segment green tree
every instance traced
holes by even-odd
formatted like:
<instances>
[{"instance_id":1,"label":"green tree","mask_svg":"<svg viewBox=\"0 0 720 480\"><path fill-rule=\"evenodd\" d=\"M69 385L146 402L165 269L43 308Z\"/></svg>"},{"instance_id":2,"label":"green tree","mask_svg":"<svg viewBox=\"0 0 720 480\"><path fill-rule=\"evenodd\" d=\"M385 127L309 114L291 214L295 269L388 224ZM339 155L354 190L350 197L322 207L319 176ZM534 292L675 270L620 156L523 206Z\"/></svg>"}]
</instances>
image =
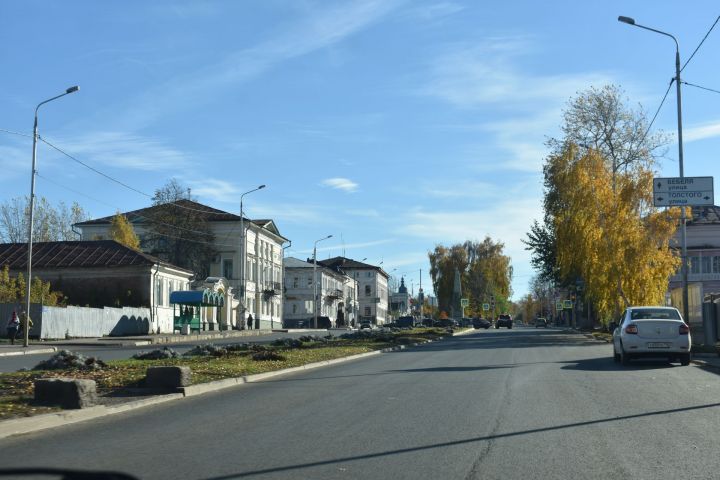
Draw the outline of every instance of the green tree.
<instances>
[{"instance_id":1,"label":"green tree","mask_svg":"<svg viewBox=\"0 0 720 480\"><path fill-rule=\"evenodd\" d=\"M110 230L109 234L111 239L134 250L140 250L140 241L133 228L132 224L128 221L127 217L118 211L114 217L112 218Z\"/></svg>"}]
</instances>

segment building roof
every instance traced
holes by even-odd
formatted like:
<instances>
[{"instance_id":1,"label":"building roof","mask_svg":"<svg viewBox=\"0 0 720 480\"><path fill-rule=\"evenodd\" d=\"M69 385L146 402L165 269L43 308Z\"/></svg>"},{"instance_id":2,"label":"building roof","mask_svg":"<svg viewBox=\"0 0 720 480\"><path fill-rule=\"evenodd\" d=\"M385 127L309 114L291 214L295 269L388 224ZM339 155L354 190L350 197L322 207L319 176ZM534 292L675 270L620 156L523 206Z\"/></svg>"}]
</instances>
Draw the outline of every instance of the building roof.
<instances>
[{"instance_id":1,"label":"building roof","mask_svg":"<svg viewBox=\"0 0 720 480\"><path fill-rule=\"evenodd\" d=\"M294 257L286 257L284 260L284 265L285 269L296 268L307 268L311 269L314 268L312 261L305 261L298 259ZM317 270L324 273L335 276L346 277L345 273L329 267L323 264L319 261L317 261Z\"/></svg>"},{"instance_id":2,"label":"building roof","mask_svg":"<svg viewBox=\"0 0 720 480\"><path fill-rule=\"evenodd\" d=\"M177 201L161 205L157 205L123 213L130 223L137 224L142 224L153 220L158 211L169 206L177 206L178 212L187 211L197 212L202 220L208 222L237 222L241 221L241 217L232 213L227 212L190 200L182 199ZM244 216L244 221L249 222L285 240L288 240L280 234L278 229L273 220L269 219L265 219L251 220ZM99 225L110 225L114 216L113 215L74 224L79 227Z\"/></svg>"},{"instance_id":3,"label":"building roof","mask_svg":"<svg viewBox=\"0 0 720 480\"><path fill-rule=\"evenodd\" d=\"M692 207L692 218L688 220L688 224L693 224L697 225L706 224L720 224L720 207L716 206L705 206L703 207Z\"/></svg>"},{"instance_id":4,"label":"building roof","mask_svg":"<svg viewBox=\"0 0 720 480\"><path fill-rule=\"evenodd\" d=\"M199 214L202 219L206 221L240 221L240 216L204 205L185 198L177 201L160 205L155 205L141 209L123 213L131 223L144 223L149 220L152 220L155 213L169 206L176 206L179 211L191 211ZM114 215L108 216L75 224L79 226L100 225L110 224Z\"/></svg>"},{"instance_id":5,"label":"building roof","mask_svg":"<svg viewBox=\"0 0 720 480\"><path fill-rule=\"evenodd\" d=\"M341 269L342 270L375 270L386 277L390 276L380 267L340 256L324 260L318 260L318 263L335 270Z\"/></svg>"},{"instance_id":6,"label":"building roof","mask_svg":"<svg viewBox=\"0 0 720 480\"><path fill-rule=\"evenodd\" d=\"M286 257L284 260L284 264L285 268L312 268L314 264L292 257ZM322 265L319 266L322 268Z\"/></svg>"},{"instance_id":7,"label":"building roof","mask_svg":"<svg viewBox=\"0 0 720 480\"><path fill-rule=\"evenodd\" d=\"M41 242L33 244L33 253L32 264L35 269L113 267L165 265L184 272L193 273L186 269L172 265L153 256L129 248L113 240L101 240L97 241L71 241ZM22 270L27 268L27 243L6 243L0 245L0 267L8 265L11 270Z\"/></svg>"}]
</instances>

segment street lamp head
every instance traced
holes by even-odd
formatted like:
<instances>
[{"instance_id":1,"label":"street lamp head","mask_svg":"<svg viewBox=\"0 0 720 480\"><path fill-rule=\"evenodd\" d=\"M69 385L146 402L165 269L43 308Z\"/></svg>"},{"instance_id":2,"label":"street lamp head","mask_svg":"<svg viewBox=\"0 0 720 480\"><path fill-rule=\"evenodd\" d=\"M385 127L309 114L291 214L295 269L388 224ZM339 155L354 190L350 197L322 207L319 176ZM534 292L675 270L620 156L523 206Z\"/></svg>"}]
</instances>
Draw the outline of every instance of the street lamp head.
<instances>
[{"instance_id":1,"label":"street lamp head","mask_svg":"<svg viewBox=\"0 0 720 480\"><path fill-rule=\"evenodd\" d=\"M618 19L619 22L624 23L631 25L635 25L635 21L633 18L624 16L619 16Z\"/></svg>"},{"instance_id":2,"label":"street lamp head","mask_svg":"<svg viewBox=\"0 0 720 480\"><path fill-rule=\"evenodd\" d=\"M66 89L66 94L69 94L75 92L79 90L79 86L73 86Z\"/></svg>"},{"instance_id":3,"label":"street lamp head","mask_svg":"<svg viewBox=\"0 0 720 480\"><path fill-rule=\"evenodd\" d=\"M266 186L264 183L262 186L261 184L258 188L258 190L261 189L265 188Z\"/></svg>"}]
</instances>

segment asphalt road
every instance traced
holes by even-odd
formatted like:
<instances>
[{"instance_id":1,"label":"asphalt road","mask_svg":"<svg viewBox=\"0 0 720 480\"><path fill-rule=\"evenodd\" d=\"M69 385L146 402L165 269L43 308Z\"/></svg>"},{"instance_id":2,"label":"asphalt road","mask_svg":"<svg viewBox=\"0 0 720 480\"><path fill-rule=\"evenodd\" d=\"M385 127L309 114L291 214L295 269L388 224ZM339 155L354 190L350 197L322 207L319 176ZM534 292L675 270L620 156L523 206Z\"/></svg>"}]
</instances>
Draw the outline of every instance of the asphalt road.
<instances>
[{"instance_id":1,"label":"asphalt road","mask_svg":"<svg viewBox=\"0 0 720 480\"><path fill-rule=\"evenodd\" d=\"M283 333L279 332L265 335L237 337L213 340L204 340L192 342L154 345L132 346L123 347L119 346L51 345L56 346L59 350L64 349L79 353L87 357L93 356L105 360L118 360L130 358L137 353L161 349L166 346L181 354L191 349L195 346L211 343L217 345L249 342L261 344L268 343L280 338L295 338L305 335L316 335L323 336L328 335L327 331L296 333ZM39 363L56 354L54 353L47 353L43 354L37 354L13 356L0 356L0 372L14 372L22 368L31 369ZM329 333L338 336L348 331L334 330Z\"/></svg>"},{"instance_id":2,"label":"asphalt road","mask_svg":"<svg viewBox=\"0 0 720 480\"><path fill-rule=\"evenodd\" d=\"M147 479L249 478L312 479L581 479L586 478L611 479L718 478L720 473L716 434L720 429L720 377L697 366L682 367L661 362L640 362L624 368L611 361L611 346L553 329L489 330L358 361L287 376L94 421L0 441L1 467L38 465L120 470Z\"/></svg>"}]
</instances>

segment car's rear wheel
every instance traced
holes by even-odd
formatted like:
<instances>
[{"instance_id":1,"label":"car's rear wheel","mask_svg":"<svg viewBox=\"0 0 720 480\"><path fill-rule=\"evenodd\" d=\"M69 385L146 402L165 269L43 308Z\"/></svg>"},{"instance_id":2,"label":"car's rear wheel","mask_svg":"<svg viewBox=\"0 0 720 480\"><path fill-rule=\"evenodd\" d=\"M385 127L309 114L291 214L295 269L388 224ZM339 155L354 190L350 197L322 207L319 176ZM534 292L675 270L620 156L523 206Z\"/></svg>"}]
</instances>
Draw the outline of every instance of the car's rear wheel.
<instances>
[{"instance_id":1,"label":"car's rear wheel","mask_svg":"<svg viewBox=\"0 0 720 480\"><path fill-rule=\"evenodd\" d=\"M681 365L686 366L688 366L690 363L690 354L688 353L689 354L684 354L680 356L680 359Z\"/></svg>"},{"instance_id":2,"label":"car's rear wheel","mask_svg":"<svg viewBox=\"0 0 720 480\"><path fill-rule=\"evenodd\" d=\"M620 357L620 361L623 366L625 366L629 365L630 361L630 359L629 354L626 353L621 345Z\"/></svg>"}]
</instances>

